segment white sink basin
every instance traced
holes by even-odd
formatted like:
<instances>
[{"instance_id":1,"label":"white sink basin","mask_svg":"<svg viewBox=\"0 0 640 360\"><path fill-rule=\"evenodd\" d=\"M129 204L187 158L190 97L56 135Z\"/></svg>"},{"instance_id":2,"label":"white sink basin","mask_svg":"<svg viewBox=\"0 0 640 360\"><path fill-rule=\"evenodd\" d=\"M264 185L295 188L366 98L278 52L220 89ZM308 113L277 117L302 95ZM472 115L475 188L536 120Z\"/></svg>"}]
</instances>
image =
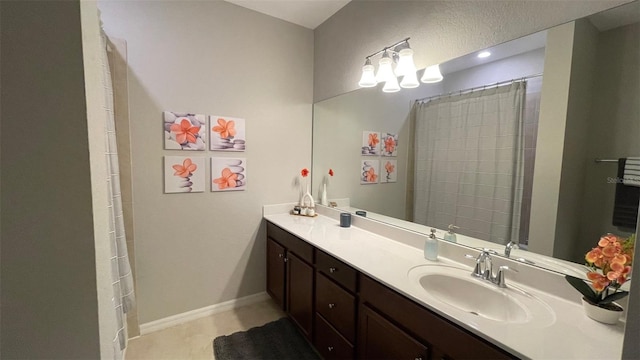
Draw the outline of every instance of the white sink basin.
<instances>
[{"instance_id":1,"label":"white sink basin","mask_svg":"<svg viewBox=\"0 0 640 360\"><path fill-rule=\"evenodd\" d=\"M518 288L513 285L507 284L507 288L500 288L490 282L471 276L470 270L444 265L423 265L412 268L408 275L422 297L437 301L449 308L455 309L469 315L471 319L482 319L494 322L509 323L536 323L542 326L550 325L555 320L555 315L549 306L541 300Z\"/></svg>"}]
</instances>

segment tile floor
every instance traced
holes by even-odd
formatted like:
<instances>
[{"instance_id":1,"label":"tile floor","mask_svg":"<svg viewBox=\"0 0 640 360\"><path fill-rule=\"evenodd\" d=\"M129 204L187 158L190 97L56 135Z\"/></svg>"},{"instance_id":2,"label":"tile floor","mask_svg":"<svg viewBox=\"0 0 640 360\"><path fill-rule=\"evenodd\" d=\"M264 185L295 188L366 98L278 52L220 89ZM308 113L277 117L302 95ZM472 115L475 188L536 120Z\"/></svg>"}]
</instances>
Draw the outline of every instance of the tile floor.
<instances>
[{"instance_id":1,"label":"tile floor","mask_svg":"<svg viewBox=\"0 0 640 360\"><path fill-rule=\"evenodd\" d=\"M246 330L253 327L262 325L285 316L285 315L270 298L261 302L191 321L187 323L158 331L130 340L126 352L125 360L143 360L169 359L173 360L214 359L213 352L213 339L218 336Z\"/></svg>"}]
</instances>

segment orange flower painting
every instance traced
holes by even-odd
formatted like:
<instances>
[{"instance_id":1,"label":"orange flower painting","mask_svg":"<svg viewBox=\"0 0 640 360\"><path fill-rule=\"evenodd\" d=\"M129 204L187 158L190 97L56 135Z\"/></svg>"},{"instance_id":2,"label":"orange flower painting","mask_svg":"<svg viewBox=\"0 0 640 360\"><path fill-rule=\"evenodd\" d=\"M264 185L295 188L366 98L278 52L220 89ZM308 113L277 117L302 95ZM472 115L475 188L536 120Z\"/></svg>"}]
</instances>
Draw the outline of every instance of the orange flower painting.
<instances>
[{"instance_id":1,"label":"orange flower painting","mask_svg":"<svg viewBox=\"0 0 640 360\"><path fill-rule=\"evenodd\" d=\"M217 151L234 151L238 152L245 151L246 147L245 124L245 119L225 116L210 116L210 150Z\"/></svg>"},{"instance_id":2,"label":"orange flower painting","mask_svg":"<svg viewBox=\"0 0 640 360\"><path fill-rule=\"evenodd\" d=\"M211 191L217 192L220 191L238 191L246 189L246 159L242 158L225 158L211 157Z\"/></svg>"},{"instance_id":3,"label":"orange flower painting","mask_svg":"<svg viewBox=\"0 0 640 360\"><path fill-rule=\"evenodd\" d=\"M205 141L206 116L198 114L180 113L166 111L163 113L164 123L164 127L165 137L164 148L170 150L205 150L206 146Z\"/></svg>"},{"instance_id":4,"label":"orange flower painting","mask_svg":"<svg viewBox=\"0 0 640 360\"><path fill-rule=\"evenodd\" d=\"M204 192L206 182L204 170L205 166L205 157L164 156L164 193Z\"/></svg>"},{"instance_id":5,"label":"orange flower painting","mask_svg":"<svg viewBox=\"0 0 640 360\"><path fill-rule=\"evenodd\" d=\"M376 133L370 133L368 143L370 147L375 147L379 143L378 134Z\"/></svg>"},{"instance_id":6,"label":"orange flower painting","mask_svg":"<svg viewBox=\"0 0 640 360\"><path fill-rule=\"evenodd\" d=\"M361 180L361 184L370 184L377 183L379 175L378 174L379 164L379 160L363 160L361 163L361 169L362 173Z\"/></svg>"},{"instance_id":7,"label":"orange flower painting","mask_svg":"<svg viewBox=\"0 0 640 360\"><path fill-rule=\"evenodd\" d=\"M361 154L370 156L375 155L380 155L380 135L378 132L364 131L363 130Z\"/></svg>"},{"instance_id":8,"label":"orange flower painting","mask_svg":"<svg viewBox=\"0 0 640 360\"><path fill-rule=\"evenodd\" d=\"M397 135L388 133L386 133L383 137L382 139L383 143L383 148L382 155L385 156L396 156L397 152Z\"/></svg>"},{"instance_id":9,"label":"orange flower painting","mask_svg":"<svg viewBox=\"0 0 640 360\"><path fill-rule=\"evenodd\" d=\"M388 183L397 182L397 173L396 169L397 161L395 160L385 160L384 169L386 174L385 176L381 177L380 181L384 183Z\"/></svg>"}]
</instances>

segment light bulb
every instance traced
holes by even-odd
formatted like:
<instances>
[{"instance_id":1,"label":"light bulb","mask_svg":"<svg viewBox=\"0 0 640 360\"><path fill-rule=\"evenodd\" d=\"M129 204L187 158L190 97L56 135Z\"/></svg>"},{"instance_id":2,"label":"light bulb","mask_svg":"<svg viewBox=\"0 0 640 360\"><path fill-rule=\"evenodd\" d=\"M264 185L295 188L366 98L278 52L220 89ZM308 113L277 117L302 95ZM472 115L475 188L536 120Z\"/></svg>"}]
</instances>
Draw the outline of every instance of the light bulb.
<instances>
[{"instance_id":1,"label":"light bulb","mask_svg":"<svg viewBox=\"0 0 640 360\"><path fill-rule=\"evenodd\" d=\"M362 76L359 82L359 86L362 87L374 87L378 84L377 83L374 72L374 67L371 63L368 57L362 69Z\"/></svg>"},{"instance_id":2,"label":"light bulb","mask_svg":"<svg viewBox=\"0 0 640 360\"><path fill-rule=\"evenodd\" d=\"M419 82L415 71L405 74L404 76L401 82L400 81L400 86L403 88L415 88L419 86Z\"/></svg>"},{"instance_id":3,"label":"light bulb","mask_svg":"<svg viewBox=\"0 0 640 360\"><path fill-rule=\"evenodd\" d=\"M387 79L383 88L383 92L390 93L394 92L398 92L400 89L397 79L393 73L392 73L389 79Z\"/></svg>"},{"instance_id":4,"label":"light bulb","mask_svg":"<svg viewBox=\"0 0 640 360\"><path fill-rule=\"evenodd\" d=\"M382 57L379 61L378 71L376 75L376 82L385 82L392 77L395 78L392 67L392 60L389 56L388 52L386 50Z\"/></svg>"},{"instance_id":5,"label":"light bulb","mask_svg":"<svg viewBox=\"0 0 640 360\"><path fill-rule=\"evenodd\" d=\"M398 60L398 64L395 70L395 74L398 76L403 76L412 72L415 73L416 69L413 59L413 50L410 48L405 48L400 50L398 54L399 58Z\"/></svg>"},{"instance_id":6,"label":"light bulb","mask_svg":"<svg viewBox=\"0 0 640 360\"><path fill-rule=\"evenodd\" d=\"M437 65L433 65L426 68L422 77L421 80L424 83L435 83L439 82L443 80L443 77L441 73L439 68L439 64L435 64Z\"/></svg>"}]
</instances>

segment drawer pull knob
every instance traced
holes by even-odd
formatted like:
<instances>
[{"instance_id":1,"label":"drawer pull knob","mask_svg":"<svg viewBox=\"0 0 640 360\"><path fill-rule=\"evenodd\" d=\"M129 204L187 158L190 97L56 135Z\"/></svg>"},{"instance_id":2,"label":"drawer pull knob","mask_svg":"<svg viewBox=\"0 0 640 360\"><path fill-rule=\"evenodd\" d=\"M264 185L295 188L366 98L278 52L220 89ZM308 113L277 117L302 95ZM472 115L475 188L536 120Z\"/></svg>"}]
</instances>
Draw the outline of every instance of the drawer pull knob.
<instances>
[{"instance_id":1,"label":"drawer pull knob","mask_svg":"<svg viewBox=\"0 0 640 360\"><path fill-rule=\"evenodd\" d=\"M285 262L289 261L287 260L289 259L285 257L283 260Z\"/></svg>"},{"instance_id":2,"label":"drawer pull knob","mask_svg":"<svg viewBox=\"0 0 640 360\"><path fill-rule=\"evenodd\" d=\"M330 346L328 348L329 353L330 351L331 353L334 349L334 347Z\"/></svg>"},{"instance_id":3,"label":"drawer pull knob","mask_svg":"<svg viewBox=\"0 0 640 360\"><path fill-rule=\"evenodd\" d=\"M332 267L330 267L329 270L330 273L334 273L338 270L336 268Z\"/></svg>"},{"instance_id":4,"label":"drawer pull knob","mask_svg":"<svg viewBox=\"0 0 640 360\"><path fill-rule=\"evenodd\" d=\"M281 258L283 258L284 254L280 253L277 255Z\"/></svg>"},{"instance_id":5,"label":"drawer pull knob","mask_svg":"<svg viewBox=\"0 0 640 360\"><path fill-rule=\"evenodd\" d=\"M336 304L332 303L330 303L329 302L328 307L331 309L335 308Z\"/></svg>"}]
</instances>

